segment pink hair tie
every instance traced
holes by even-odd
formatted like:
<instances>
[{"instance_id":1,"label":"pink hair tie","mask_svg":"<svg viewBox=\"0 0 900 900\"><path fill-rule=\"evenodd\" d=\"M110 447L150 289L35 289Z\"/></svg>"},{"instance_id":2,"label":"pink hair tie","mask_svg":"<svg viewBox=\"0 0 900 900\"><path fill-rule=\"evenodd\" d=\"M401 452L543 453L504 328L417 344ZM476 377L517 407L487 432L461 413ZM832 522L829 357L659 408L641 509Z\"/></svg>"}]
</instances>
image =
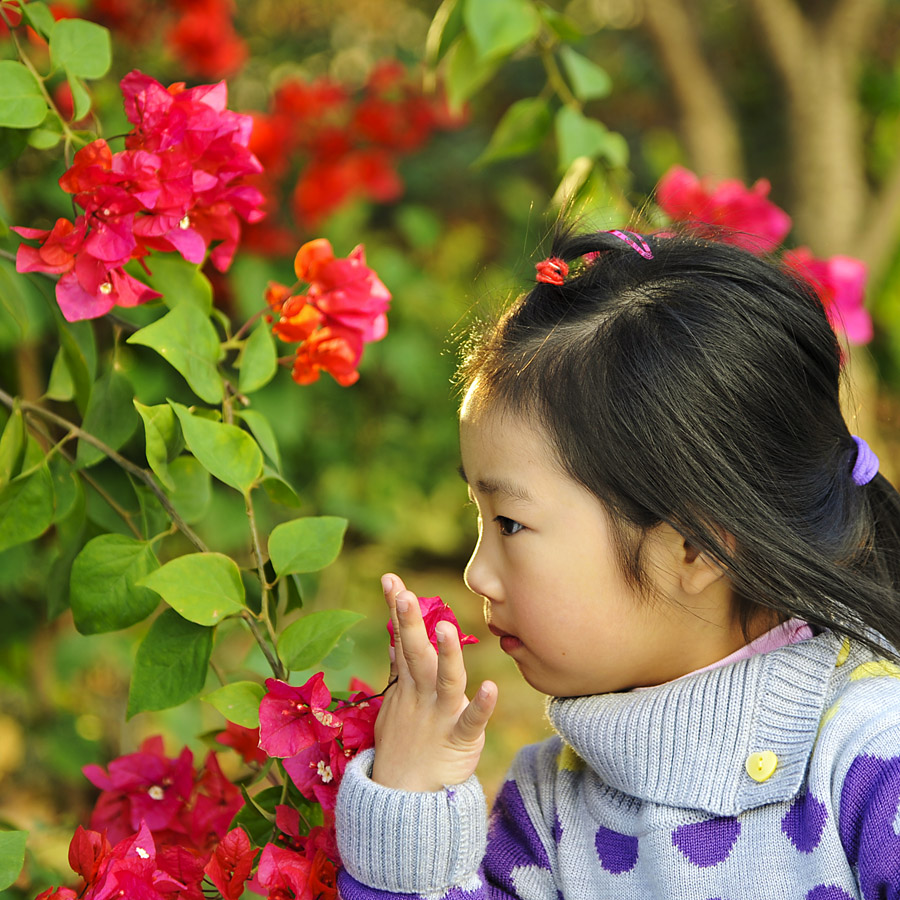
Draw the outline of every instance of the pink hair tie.
<instances>
[{"instance_id":1,"label":"pink hair tie","mask_svg":"<svg viewBox=\"0 0 900 900\"><path fill-rule=\"evenodd\" d=\"M569 272L568 264L563 260L557 257L550 257L537 263L535 267L537 272L536 279L539 282L557 285L562 285Z\"/></svg>"},{"instance_id":2,"label":"pink hair tie","mask_svg":"<svg viewBox=\"0 0 900 900\"><path fill-rule=\"evenodd\" d=\"M653 258L653 253L647 241L641 236L632 232L628 232L620 230L611 230L608 233L617 237L623 241L644 258L649 260Z\"/></svg>"},{"instance_id":3,"label":"pink hair tie","mask_svg":"<svg viewBox=\"0 0 900 900\"><path fill-rule=\"evenodd\" d=\"M853 434L852 437L858 448L856 459L852 472L852 478L857 485L862 486L870 482L878 472L879 466L879 460L877 456L871 449L865 440Z\"/></svg>"}]
</instances>

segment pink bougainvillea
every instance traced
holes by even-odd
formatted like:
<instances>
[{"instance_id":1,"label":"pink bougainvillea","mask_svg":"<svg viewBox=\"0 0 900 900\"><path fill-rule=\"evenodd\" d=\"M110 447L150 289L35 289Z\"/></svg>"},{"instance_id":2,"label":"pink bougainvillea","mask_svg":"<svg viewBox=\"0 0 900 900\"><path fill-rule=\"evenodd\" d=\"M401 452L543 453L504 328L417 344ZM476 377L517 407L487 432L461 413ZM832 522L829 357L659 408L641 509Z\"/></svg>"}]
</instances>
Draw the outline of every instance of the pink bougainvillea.
<instances>
[{"instance_id":1,"label":"pink bougainvillea","mask_svg":"<svg viewBox=\"0 0 900 900\"><path fill-rule=\"evenodd\" d=\"M456 629L459 635L461 645L478 643L478 639L474 636L463 633L451 608L438 597L425 598L420 596L418 599L428 637L437 652L438 646L436 631L436 627L439 622L446 621L451 623ZM389 621L387 627L390 637L391 646L394 646L394 632L393 623Z\"/></svg>"}]
</instances>

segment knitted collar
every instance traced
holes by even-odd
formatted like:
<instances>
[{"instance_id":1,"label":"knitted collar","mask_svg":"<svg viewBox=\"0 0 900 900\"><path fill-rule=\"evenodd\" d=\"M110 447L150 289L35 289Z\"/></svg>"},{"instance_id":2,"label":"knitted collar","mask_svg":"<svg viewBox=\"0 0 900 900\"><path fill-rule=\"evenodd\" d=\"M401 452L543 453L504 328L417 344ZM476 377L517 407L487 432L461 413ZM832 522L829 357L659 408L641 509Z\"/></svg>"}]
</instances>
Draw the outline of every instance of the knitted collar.
<instances>
[{"instance_id":1,"label":"knitted collar","mask_svg":"<svg viewBox=\"0 0 900 900\"><path fill-rule=\"evenodd\" d=\"M749 808L794 797L801 786L817 734L842 640L829 631L812 639L642 691L548 700L547 712L553 727L603 782L629 796L664 805L705 811L715 815L735 815ZM778 758L774 773L763 782L752 779L745 768L749 755L769 750Z\"/></svg>"}]
</instances>

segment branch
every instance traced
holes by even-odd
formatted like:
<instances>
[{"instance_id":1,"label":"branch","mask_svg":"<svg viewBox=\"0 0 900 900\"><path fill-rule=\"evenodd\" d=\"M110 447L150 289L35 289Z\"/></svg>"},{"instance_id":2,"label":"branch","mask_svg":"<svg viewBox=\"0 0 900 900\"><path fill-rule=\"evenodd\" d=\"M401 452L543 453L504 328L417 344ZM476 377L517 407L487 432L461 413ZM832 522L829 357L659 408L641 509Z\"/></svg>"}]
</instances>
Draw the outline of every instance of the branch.
<instances>
[{"instance_id":1,"label":"branch","mask_svg":"<svg viewBox=\"0 0 900 900\"><path fill-rule=\"evenodd\" d=\"M810 76L806 63L809 58L810 45L814 42L807 23L793 0L750 0L749 6L754 11L757 21L770 48L770 54L788 89L795 94L802 90Z\"/></svg>"},{"instance_id":2,"label":"branch","mask_svg":"<svg viewBox=\"0 0 900 900\"><path fill-rule=\"evenodd\" d=\"M863 260L869 267L870 284L877 282L896 245L897 233L900 228L900 154L898 154L892 170L884 182L878 195L871 200L865 219L865 226L851 250L853 255Z\"/></svg>"},{"instance_id":3,"label":"branch","mask_svg":"<svg viewBox=\"0 0 900 900\"><path fill-rule=\"evenodd\" d=\"M159 488L150 472L137 466L90 433L61 416L31 402L20 400L19 404L21 409L41 417L65 429L75 436L94 446L115 463L147 485L157 498L177 528L202 552L209 552L209 548L181 517L172 505L167 495ZM13 397L0 388L0 402L12 409L14 401Z\"/></svg>"},{"instance_id":4,"label":"branch","mask_svg":"<svg viewBox=\"0 0 900 900\"><path fill-rule=\"evenodd\" d=\"M715 74L704 56L696 31L681 0L651 0L644 5L644 21L658 51L659 57L680 109L683 133L692 164L701 174L722 177L741 177L743 172L741 145L737 125Z\"/></svg>"},{"instance_id":5,"label":"branch","mask_svg":"<svg viewBox=\"0 0 900 900\"><path fill-rule=\"evenodd\" d=\"M840 0L835 6L825 28L826 39L840 48L845 60L851 62L857 57L864 41L874 26L877 15L883 7L885 0Z\"/></svg>"}]
</instances>

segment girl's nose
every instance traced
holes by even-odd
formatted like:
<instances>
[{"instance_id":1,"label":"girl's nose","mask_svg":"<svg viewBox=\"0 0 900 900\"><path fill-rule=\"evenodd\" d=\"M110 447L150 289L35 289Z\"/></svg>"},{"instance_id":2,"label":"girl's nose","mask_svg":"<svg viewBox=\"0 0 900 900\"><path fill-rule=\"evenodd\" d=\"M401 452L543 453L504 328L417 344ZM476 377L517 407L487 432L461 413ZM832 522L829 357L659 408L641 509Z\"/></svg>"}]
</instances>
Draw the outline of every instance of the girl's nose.
<instances>
[{"instance_id":1,"label":"girl's nose","mask_svg":"<svg viewBox=\"0 0 900 900\"><path fill-rule=\"evenodd\" d=\"M499 599L498 580L490 564L482 535L479 539L464 572L464 582L469 589L477 595L494 600Z\"/></svg>"}]
</instances>

